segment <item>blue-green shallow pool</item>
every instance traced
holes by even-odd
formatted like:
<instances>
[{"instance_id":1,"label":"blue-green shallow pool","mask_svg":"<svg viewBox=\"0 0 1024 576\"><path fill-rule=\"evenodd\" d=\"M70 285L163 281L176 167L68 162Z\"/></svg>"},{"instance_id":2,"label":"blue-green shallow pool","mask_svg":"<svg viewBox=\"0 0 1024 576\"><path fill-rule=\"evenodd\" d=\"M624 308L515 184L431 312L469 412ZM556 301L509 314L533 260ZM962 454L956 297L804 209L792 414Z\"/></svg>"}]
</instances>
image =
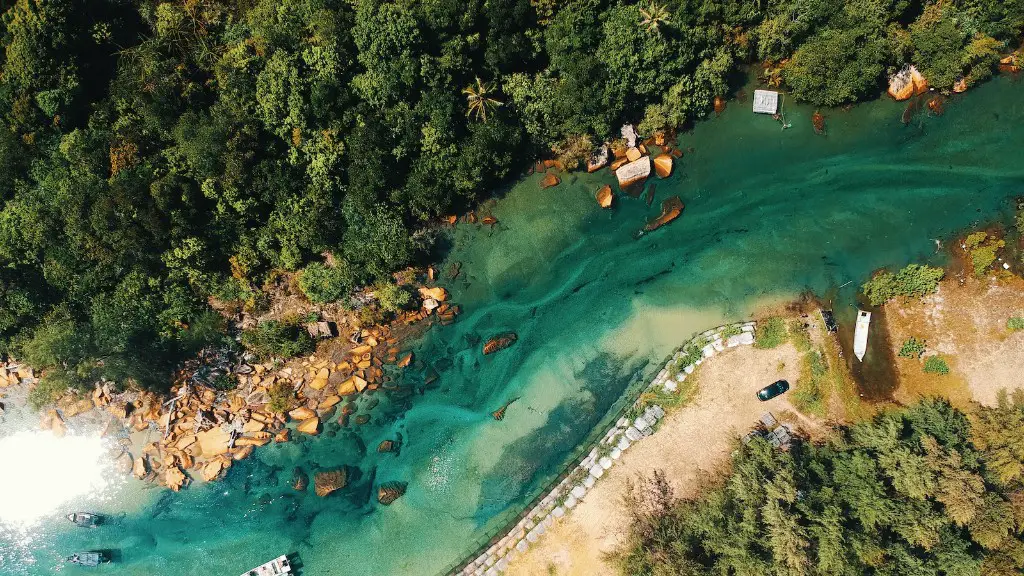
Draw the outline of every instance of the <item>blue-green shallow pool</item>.
<instances>
[{"instance_id":1,"label":"blue-green shallow pool","mask_svg":"<svg viewBox=\"0 0 1024 576\"><path fill-rule=\"evenodd\" d=\"M673 177L657 183L655 205L619 197L613 210L599 211L592 194L611 174L568 176L559 187L541 192L536 174L515 185L493 206L496 228L461 226L453 233L450 260L463 262L462 275L446 284L465 312L453 326L433 328L418 346L418 367L433 366L441 377L421 392L422 375L409 377L417 391L403 399L382 399L369 425L343 431L333 425L318 439L261 449L255 459L237 465L225 481L173 494L152 489L108 527L92 531L68 529L55 518L20 536L0 535L0 574L46 574L58 571L56 560L76 548L119 549L121 562L92 572L98 574L234 575L283 552L299 552L308 575L436 574L473 550L475 543L533 496L632 381L649 374L676 343L697 330L749 314L756 305L864 279L874 268L933 257L936 240L977 222L1009 217L1012 196L1024 194L1024 89L1006 79L998 79L946 104L946 116L900 124L903 105L885 100L828 114L828 137L813 134L809 109L786 105L792 130L749 112L749 101L732 102L722 117L704 122L680 142L696 150L678 162ZM296 464L310 472L342 464L360 471L350 488L325 500L287 486ZM687 203L683 218L637 241L631 237L646 219L655 216L664 197L677 194ZM378 506L373 496L378 482L408 481L408 494L389 507ZM513 348L483 358L479 340L512 329L520 336ZM400 435L404 442L400 454L376 454L377 442ZM117 513L118 504L84 501L68 505ZM489 413L516 396L503 421L495 422ZM115 490L137 493L131 484Z\"/></svg>"}]
</instances>

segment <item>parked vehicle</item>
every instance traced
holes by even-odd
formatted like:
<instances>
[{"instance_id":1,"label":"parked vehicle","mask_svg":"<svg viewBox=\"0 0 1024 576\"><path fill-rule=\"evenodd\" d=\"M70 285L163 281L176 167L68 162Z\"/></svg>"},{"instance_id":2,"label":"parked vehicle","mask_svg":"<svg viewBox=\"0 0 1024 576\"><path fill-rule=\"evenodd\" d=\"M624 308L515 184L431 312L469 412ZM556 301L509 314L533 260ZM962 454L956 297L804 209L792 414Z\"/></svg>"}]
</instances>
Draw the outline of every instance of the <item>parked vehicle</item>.
<instances>
[{"instance_id":1,"label":"parked vehicle","mask_svg":"<svg viewBox=\"0 0 1024 576\"><path fill-rule=\"evenodd\" d=\"M762 401L768 401L788 391L790 387L789 383L785 380L778 380L772 384L763 388L757 392L758 399Z\"/></svg>"}]
</instances>

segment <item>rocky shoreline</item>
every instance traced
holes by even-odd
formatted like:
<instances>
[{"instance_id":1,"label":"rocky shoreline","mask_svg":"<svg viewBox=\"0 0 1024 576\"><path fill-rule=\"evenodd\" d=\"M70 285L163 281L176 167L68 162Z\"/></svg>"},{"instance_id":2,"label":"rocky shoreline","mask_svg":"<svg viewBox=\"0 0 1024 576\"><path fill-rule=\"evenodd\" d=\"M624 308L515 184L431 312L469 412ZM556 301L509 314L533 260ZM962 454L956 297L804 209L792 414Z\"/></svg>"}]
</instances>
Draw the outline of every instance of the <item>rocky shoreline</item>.
<instances>
[{"instance_id":1,"label":"rocky shoreline","mask_svg":"<svg viewBox=\"0 0 1024 576\"><path fill-rule=\"evenodd\" d=\"M251 354L209 349L184 364L167 396L141 390L118 390L112 382L98 382L90 394L69 393L41 413L40 427L62 437L73 427L99 429L103 437L118 439L111 456L119 472L178 491L195 481L210 482L222 478L235 462L246 459L262 446L289 441L297 435L318 436L327 422L335 419L341 427L366 425L378 401L354 403L357 397L402 392L396 380L400 370L419 370L412 351L402 351L401 342L414 337L434 323L451 323L460 311L442 287L420 287L420 307L400 314L393 323L361 329L348 337L332 337L320 341L316 353L282 362L256 362ZM36 370L12 360L0 364L0 414L4 408L3 400L21 403L31 388L41 379ZM345 486L345 469L320 474L314 478L317 495L325 496ZM394 481L381 486L380 502L390 504L404 493L405 483ZM377 450L386 452L395 449L394 441L385 441ZM234 381L235 387L223 390L225 377ZM424 374L427 381L438 375Z\"/></svg>"}]
</instances>

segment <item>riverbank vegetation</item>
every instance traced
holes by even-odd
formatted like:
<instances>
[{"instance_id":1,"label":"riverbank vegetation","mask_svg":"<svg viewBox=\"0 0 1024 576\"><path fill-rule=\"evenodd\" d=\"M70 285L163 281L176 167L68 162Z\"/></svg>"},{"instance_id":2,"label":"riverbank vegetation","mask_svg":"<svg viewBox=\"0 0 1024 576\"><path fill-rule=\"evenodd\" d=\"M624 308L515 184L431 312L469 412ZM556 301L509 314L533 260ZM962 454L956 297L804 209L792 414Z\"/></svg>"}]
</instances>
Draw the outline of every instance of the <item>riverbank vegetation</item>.
<instances>
[{"instance_id":1,"label":"riverbank vegetation","mask_svg":"<svg viewBox=\"0 0 1024 576\"><path fill-rule=\"evenodd\" d=\"M760 440L737 445L728 474L699 498L676 500L665 477L657 475L632 491L627 508L634 518L627 542L616 558L621 573L633 575L690 574L853 574L876 573L923 574L1017 574L1024 564L1020 503L1024 498L1021 424L1024 420L1024 394L1017 392L1012 398L1002 395L997 406L979 408L971 418L941 400L925 400L905 409L886 411L871 420L837 430L835 438L825 443L798 442L786 453Z\"/></svg>"},{"instance_id":2,"label":"riverbank vegetation","mask_svg":"<svg viewBox=\"0 0 1024 576\"><path fill-rule=\"evenodd\" d=\"M1021 2L810 2L625 2L606 0L510 0L408 3L371 0L285 0L114 3L110 0L15 0L6 4L0 27L0 199L0 350L47 369L43 377L84 388L100 377L162 389L177 361L211 342L222 342L227 327L218 310L266 311L279 278L296 278L302 293L314 304L342 300L354 287L373 286L394 297L392 273L414 261L429 259L435 249L429 223L470 204L539 155L555 148L580 157L594 144L613 137L621 121L638 122L643 133L679 127L707 113L743 63L767 61L775 80L806 101L830 106L876 96L887 73L915 60L940 90L959 78L980 81L994 70L997 55L1016 47L1024 21Z\"/></svg>"}]
</instances>

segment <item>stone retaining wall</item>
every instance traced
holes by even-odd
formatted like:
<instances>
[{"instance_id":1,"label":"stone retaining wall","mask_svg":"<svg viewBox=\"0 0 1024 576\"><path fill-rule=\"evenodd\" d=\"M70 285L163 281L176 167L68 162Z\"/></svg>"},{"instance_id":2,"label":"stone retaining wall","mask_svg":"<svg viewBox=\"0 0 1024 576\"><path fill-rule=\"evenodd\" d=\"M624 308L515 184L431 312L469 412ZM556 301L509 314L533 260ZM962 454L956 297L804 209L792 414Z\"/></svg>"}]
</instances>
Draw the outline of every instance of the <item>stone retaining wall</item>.
<instances>
[{"instance_id":1,"label":"stone retaining wall","mask_svg":"<svg viewBox=\"0 0 1024 576\"><path fill-rule=\"evenodd\" d=\"M492 541L490 546L449 574L456 576L496 576L506 571L510 561L524 552L583 499L587 493L632 444L652 434L665 413L659 405L650 405L634 418L620 417L569 474L547 489L544 495L515 523L508 526ZM680 384L705 360L728 348L754 343L754 321L724 325L701 333L681 345L651 382L641 393L653 389L675 392ZM678 361L686 355L685 351L696 343L703 344L700 356L696 361L680 370L673 369ZM622 414L639 411L640 405L639 394L637 400L623 410ZM730 329L739 333L726 338L722 334Z\"/></svg>"}]
</instances>

